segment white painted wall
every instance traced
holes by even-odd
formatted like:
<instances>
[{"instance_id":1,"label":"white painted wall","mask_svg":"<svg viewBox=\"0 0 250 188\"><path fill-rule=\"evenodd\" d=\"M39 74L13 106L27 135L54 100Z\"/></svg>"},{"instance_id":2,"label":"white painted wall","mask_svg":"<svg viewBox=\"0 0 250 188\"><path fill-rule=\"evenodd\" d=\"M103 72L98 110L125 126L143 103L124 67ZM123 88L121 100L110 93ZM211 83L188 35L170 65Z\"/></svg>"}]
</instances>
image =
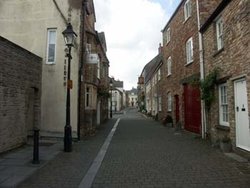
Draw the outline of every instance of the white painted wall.
<instances>
[{"instance_id":1,"label":"white painted wall","mask_svg":"<svg viewBox=\"0 0 250 188\"><path fill-rule=\"evenodd\" d=\"M52 0L0 0L0 35L34 53L43 58L42 99L41 125L40 129L44 131L63 132L65 124L66 104L66 87L64 84L64 78L65 44L61 33L66 27L65 23L55 6ZM77 101L79 54L78 50L79 42L79 37L77 39L77 47L72 49L71 78L73 81L73 88L71 91L71 124L73 132L77 130ZM45 64L47 49L47 28L57 28L56 45L56 63L53 65L49 65ZM71 14L71 21L74 30L79 36L80 25L80 10L72 9ZM65 17L68 18L69 12L68 14L69 6L67 0L56 0Z\"/></svg>"}]
</instances>

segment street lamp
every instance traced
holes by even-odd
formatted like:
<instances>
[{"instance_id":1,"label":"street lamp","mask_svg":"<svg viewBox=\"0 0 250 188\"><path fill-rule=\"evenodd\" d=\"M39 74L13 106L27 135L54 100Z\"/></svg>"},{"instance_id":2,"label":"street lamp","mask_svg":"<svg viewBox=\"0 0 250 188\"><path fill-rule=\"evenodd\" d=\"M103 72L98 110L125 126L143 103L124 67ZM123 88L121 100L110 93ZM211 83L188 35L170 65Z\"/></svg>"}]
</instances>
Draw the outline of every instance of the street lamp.
<instances>
[{"instance_id":1,"label":"street lamp","mask_svg":"<svg viewBox=\"0 0 250 188\"><path fill-rule=\"evenodd\" d=\"M67 87L66 109L66 124L64 128L64 151L67 152L71 152L72 150L72 129L70 123L70 89L72 89L72 81L70 77L71 67L71 58L72 60L71 51L71 47L73 47L74 41L77 36L73 29L72 25L69 23L68 22L67 28L62 32L65 42L65 43L69 50L67 54L68 60Z\"/></svg>"},{"instance_id":2,"label":"street lamp","mask_svg":"<svg viewBox=\"0 0 250 188\"><path fill-rule=\"evenodd\" d=\"M113 82L111 78L110 83L111 96L110 99L110 118L112 118L112 92Z\"/></svg>"}]
</instances>

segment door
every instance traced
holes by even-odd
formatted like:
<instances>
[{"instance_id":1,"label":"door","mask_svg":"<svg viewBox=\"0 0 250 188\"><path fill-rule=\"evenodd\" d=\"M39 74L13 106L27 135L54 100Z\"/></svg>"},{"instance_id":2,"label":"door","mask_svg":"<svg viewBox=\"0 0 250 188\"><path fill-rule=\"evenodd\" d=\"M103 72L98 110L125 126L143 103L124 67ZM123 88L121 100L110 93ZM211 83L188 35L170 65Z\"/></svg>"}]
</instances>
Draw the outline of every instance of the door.
<instances>
[{"instance_id":1,"label":"door","mask_svg":"<svg viewBox=\"0 0 250 188\"><path fill-rule=\"evenodd\" d=\"M200 95L200 91L198 87L194 87L191 85L186 84L185 86L184 84L184 116L185 120L184 125L185 129L192 132L200 134L201 124L201 108Z\"/></svg>"},{"instance_id":2,"label":"door","mask_svg":"<svg viewBox=\"0 0 250 188\"><path fill-rule=\"evenodd\" d=\"M246 150L249 151L250 151L250 128L248 112L248 105L247 101L248 101L247 97L246 80L242 79L242 80L235 81L235 104L236 132L236 146Z\"/></svg>"}]
</instances>

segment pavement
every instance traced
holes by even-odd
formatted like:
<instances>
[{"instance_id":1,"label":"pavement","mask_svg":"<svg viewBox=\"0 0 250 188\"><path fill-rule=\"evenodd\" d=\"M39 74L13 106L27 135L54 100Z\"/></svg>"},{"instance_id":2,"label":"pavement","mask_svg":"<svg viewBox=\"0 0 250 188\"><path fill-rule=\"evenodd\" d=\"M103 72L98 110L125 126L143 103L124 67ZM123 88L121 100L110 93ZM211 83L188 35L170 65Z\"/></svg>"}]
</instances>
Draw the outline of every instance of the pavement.
<instances>
[{"instance_id":1,"label":"pavement","mask_svg":"<svg viewBox=\"0 0 250 188\"><path fill-rule=\"evenodd\" d=\"M69 153L63 152L63 145L62 141L40 143L40 164L36 165L32 164L32 146L28 145L4 154L0 155L0 188L14 187L23 188L65 188L115 188L119 187L123 188L180 187L221 187L225 186L234 188L241 188L249 187L250 183L250 165L249 161L234 153L222 153L218 148L213 148L209 142L202 139L196 135L185 131L177 131L170 127L164 127L160 123L145 117L134 109L126 109L125 113L114 114L113 118L99 128L96 135L85 140L73 143L73 151Z\"/></svg>"}]
</instances>

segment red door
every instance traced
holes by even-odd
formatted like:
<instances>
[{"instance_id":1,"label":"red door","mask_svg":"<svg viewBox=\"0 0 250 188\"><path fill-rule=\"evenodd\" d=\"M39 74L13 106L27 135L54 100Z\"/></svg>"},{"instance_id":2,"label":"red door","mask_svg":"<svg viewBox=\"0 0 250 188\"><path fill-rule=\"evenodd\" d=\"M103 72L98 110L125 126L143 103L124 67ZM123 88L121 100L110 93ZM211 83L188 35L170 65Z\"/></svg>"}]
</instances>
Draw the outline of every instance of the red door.
<instances>
[{"instance_id":1,"label":"red door","mask_svg":"<svg viewBox=\"0 0 250 188\"><path fill-rule=\"evenodd\" d=\"M185 121L184 126L186 130L196 133L199 133L200 135L201 125L201 108L200 95L200 91L198 87L194 87L190 85L186 84L185 86L184 84L184 115Z\"/></svg>"},{"instance_id":2,"label":"red door","mask_svg":"<svg viewBox=\"0 0 250 188\"><path fill-rule=\"evenodd\" d=\"M175 95L175 113L176 123L179 122L179 95Z\"/></svg>"}]
</instances>

